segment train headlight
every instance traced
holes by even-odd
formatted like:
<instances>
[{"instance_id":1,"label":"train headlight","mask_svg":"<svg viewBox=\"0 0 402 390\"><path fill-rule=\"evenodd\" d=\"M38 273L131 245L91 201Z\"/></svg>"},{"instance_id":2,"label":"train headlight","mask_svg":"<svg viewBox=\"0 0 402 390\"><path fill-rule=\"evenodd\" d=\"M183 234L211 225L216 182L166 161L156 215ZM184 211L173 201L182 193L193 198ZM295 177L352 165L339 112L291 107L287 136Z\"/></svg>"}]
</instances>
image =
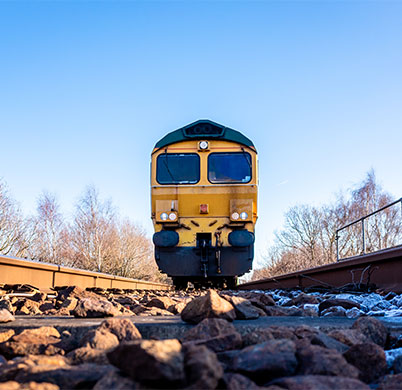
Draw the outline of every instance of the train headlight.
<instances>
[{"instance_id":1,"label":"train headlight","mask_svg":"<svg viewBox=\"0 0 402 390\"><path fill-rule=\"evenodd\" d=\"M242 220L246 220L248 217L248 216L247 212L242 212L241 214L240 212L240 217Z\"/></svg>"},{"instance_id":2,"label":"train headlight","mask_svg":"<svg viewBox=\"0 0 402 390\"><path fill-rule=\"evenodd\" d=\"M235 212L233 214L232 212L231 218L234 220L238 220L239 218L239 213Z\"/></svg>"},{"instance_id":3,"label":"train headlight","mask_svg":"<svg viewBox=\"0 0 402 390\"><path fill-rule=\"evenodd\" d=\"M200 141L199 144L199 149L202 150L207 150L209 146L209 143L206 141Z\"/></svg>"},{"instance_id":4,"label":"train headlight","mask_svg":"<svg viewBox=\"0 0 402 390\"><path fill-rule=\"evenodd\" d=\"M162 212L160 216L161 220L166 221L168 218L168 214L166 212Z\"/></svg>"},{"instance_id":5,"label":"train headlight","mask_svg":"<svg viewBox=\"0 0 402 390\"><path fill-rule=\"evenodd\" d=\"M172 221L176 220L177 217L175 213L170 213L169 216L169 220Z\"/></svg>"}]
</instances>

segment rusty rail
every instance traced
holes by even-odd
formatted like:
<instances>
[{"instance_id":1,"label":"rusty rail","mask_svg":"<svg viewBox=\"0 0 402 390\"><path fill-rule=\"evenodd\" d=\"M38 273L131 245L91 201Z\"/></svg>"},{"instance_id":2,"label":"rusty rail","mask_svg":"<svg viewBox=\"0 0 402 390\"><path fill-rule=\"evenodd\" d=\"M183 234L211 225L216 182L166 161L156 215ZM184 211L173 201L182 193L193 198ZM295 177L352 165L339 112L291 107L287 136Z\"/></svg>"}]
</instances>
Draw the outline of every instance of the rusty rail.
<instances>
[{"instance_id":1,"label":"rusty rail","mask_svg":"<svg viewBox=\"0 0 402 390\"><path fill-rule=\"evenodd\" d=\"M149 290L168 290L173 287L167 284L128 278L67 267L7 256L0 255L0 284L29 284L38 288L48 290L58 286L74 285L83 288L91 287L128 289Z\"/></svg>"},{"instance_id":2,"label":"rusty rail","mask_svg":"<svg viewBox=\"0 0 402 390\"><path fill-rule=\"evenodd\" d=\"M238 289L248 290L255 289L300 288L302 289L312 287L340 288L349 285L356 287L356 289L362 288L381 289L385 291L393 291L397 293L402 293L402 245L400 246L368 254L347 258L342 261L270 278L246 283L239 285Z\"/></svg>"}]
</instances>

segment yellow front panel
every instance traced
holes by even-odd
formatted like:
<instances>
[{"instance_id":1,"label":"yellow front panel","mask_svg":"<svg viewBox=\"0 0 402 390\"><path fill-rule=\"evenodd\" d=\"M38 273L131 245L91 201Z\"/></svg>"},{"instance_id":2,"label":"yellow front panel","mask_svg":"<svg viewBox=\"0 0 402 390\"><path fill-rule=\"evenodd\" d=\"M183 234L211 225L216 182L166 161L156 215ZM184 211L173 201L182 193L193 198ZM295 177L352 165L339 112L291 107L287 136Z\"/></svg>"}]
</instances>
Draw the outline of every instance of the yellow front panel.
<instances>
[{"instance_id":1,"label":"yellow front panel","mask_svg":"<svg viewBox=\"0 0 402 390\"><path fill-rule=\"evenodd\" d=\"M220 239L224 246L228 246L227 237L235 226L244 228L252 232L257 218L257 154L253 149L226 141L209 140L209 150L200 152L198 148L199 140L195 140L177 143L156 151L152 154L151 175L151 189L152 217L156 231L162 230L163 222L160 218L161 212L169 212L173 205L178 214L178 219L175 228L180 237L179 246L196 246L196 233L212 233L212 245L215 245L215 232L220 232ZM219 152L242 152L243 150L251 155L252 169L252 177L249 183L229 184L212 184L208 179L208 157L210 153ZM200 158L200 179L197 184L161 185L156 181L156 158L162 153L197 153ZM249 217L246 221L240 224L230 220L230 215L235 211L240 213L243 211L247 212ZM208 206L208 213L204 214L199 211L202 204Z\"/></svg>"}]
</instances>

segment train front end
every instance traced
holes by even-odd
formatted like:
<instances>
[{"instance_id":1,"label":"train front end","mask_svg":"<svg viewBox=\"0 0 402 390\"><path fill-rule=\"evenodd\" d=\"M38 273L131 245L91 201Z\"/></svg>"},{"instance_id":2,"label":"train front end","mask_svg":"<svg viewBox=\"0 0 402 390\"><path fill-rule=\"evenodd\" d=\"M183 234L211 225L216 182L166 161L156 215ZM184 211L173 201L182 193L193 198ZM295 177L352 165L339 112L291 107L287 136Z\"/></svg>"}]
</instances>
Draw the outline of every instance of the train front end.
<instances>
[{"instance_id":1,"label":"train front end","mask_svg":"<svg viewBox=\"0 0 402 390\"><path fill-rule=\"evenodd\" d=\"M151 196L152 218L155 230L153 240L155 247L155 259L160 270L172 277L176 288L184 288L189 281L196 285L234 286L238 277L251 270L254 251L254 229L257 218L257 152L252 142L239 132L208 120L200 120L168 134L156 144L151 156Z\"/></svg>"}]
</instances>

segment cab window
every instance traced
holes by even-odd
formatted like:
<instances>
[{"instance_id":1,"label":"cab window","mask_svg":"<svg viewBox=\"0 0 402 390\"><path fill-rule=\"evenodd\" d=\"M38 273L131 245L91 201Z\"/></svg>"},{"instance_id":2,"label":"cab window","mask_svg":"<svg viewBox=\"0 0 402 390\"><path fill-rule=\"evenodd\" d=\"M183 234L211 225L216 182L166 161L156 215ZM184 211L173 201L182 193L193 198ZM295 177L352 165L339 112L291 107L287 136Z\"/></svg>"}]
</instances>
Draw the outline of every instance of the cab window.
<instances>
[{"instance_id":1,"label":"cab window","mask_svg":"<svg viewBox=\"0 0 402 390\"><path fill-rule=\"evenodd\" d=\"M159 184L194 184L198 182L200 178L200 157L196 154L181 154L165 153L159 155L157 159L157 166L156 179Z\"/></svg>"},{"instance_id":2,"label":"cab window","mask_svg":"<svg viewBox=\"0 0 402 390\"><path fill-rule=\"evenodd\" d=\"M246 183L250 182L252 174L251 154L244 152L239 153L211 153L208 157L208 180L212 183Z\"/></svg>"}]
</instances>

